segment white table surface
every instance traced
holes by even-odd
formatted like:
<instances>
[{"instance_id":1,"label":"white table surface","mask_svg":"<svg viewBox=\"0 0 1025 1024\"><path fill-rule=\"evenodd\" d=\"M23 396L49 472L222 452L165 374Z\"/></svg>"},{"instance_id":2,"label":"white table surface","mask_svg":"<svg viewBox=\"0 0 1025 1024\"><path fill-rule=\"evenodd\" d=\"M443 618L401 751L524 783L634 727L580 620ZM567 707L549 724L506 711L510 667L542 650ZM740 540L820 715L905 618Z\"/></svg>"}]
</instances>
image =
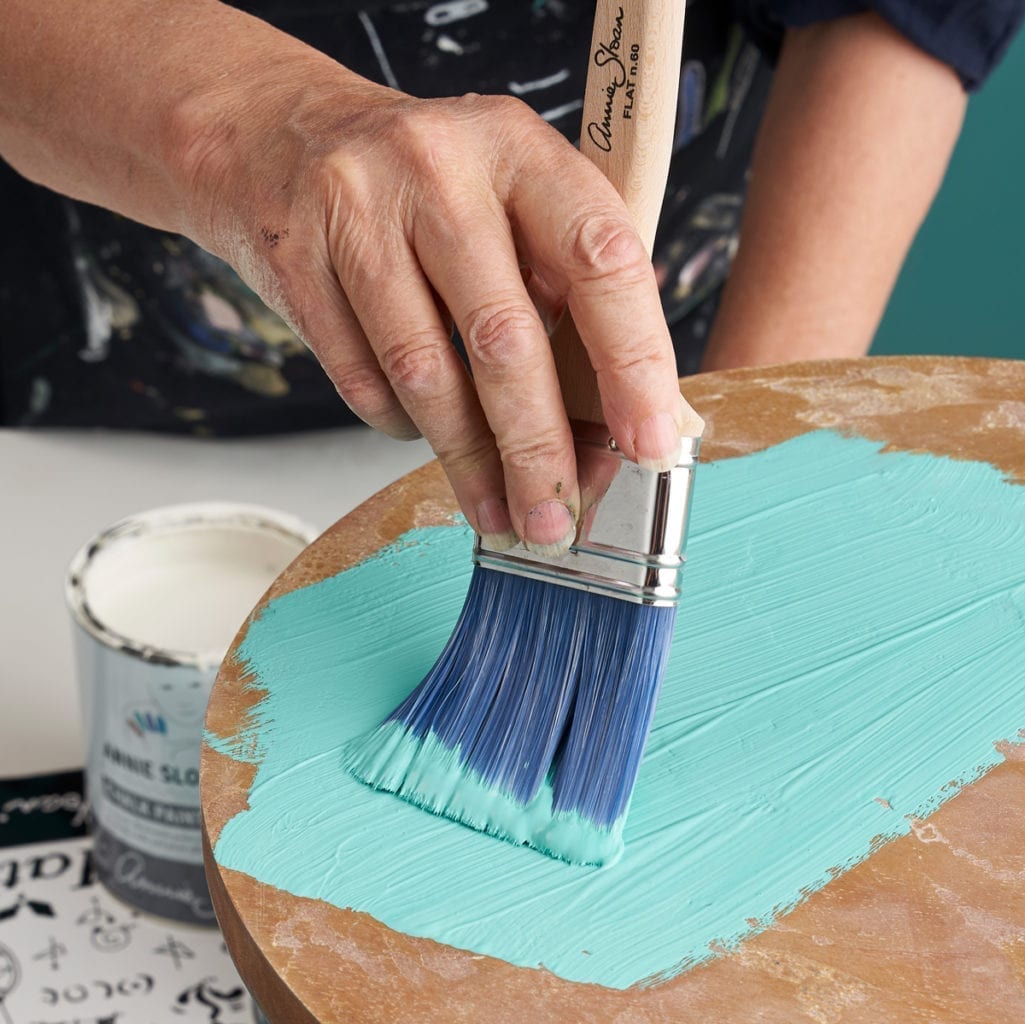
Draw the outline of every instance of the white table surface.
<instances>
[{"instance_id":1,"label":"white table surface","mask_svg":"<svg viewBox=\"0 0 1025 1024\"><path fill-rule=\"evenodd\" d=\"M0 429L0 742L0 777L55 771L82 765L83 740L72 654L72 629L63 594L65 568L76 550L94 534L126 515L162 505L193 501L224 500L259 504L291 512L321 531L372 494L432 457L426 442L395 442L364 427L254 439L213 440L102 432L29 432Z\"/></svg>"}]
</instances>

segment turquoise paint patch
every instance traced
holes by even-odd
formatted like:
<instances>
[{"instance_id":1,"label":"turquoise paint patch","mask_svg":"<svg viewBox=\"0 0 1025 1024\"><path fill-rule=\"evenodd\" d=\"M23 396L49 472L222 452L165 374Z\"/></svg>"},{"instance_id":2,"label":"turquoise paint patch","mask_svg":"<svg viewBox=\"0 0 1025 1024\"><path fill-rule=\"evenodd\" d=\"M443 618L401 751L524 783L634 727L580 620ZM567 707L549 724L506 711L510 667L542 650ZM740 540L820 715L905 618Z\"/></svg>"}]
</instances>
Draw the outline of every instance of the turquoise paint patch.
<instances>
[{"instance_id":1,"label":"turquoise paint patch","mask_svg":"<svg viewBox=\"0 0 1025 1024\"><path fill-rule=\"evenodd\" d=\"M1001 759L992 745L1025 727L1025 488L1007 483L990 466L906 453L881 454L876 443L820 431L754 455L702 466L695 496L684 597L665 687L624 834L626 853L616 865L601 870L572 867L459 826L357 783L341 766L341 746L378 723L422 677L451 632L468 585L470 533L464 526L411 531L395 547L333 578L275 600L251 626L241 652L267 694L244 745L259 763L248 809L227 823L215 850L218 862L290 892L366 912L397 930L531 967L541 965L564 978L619 988L677 972L751 932L750 919L766 923L869 853L875 839L907 833L909 816L922 817Z\"/></svg>"}]
</instances>

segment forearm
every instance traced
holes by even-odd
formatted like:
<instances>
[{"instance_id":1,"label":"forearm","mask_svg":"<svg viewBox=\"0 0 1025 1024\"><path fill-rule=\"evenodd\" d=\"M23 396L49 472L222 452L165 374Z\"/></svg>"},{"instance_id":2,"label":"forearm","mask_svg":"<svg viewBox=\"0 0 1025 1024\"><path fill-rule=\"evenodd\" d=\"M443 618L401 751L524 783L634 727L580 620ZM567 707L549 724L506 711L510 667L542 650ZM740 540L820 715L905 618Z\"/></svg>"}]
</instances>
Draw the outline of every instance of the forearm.
<instances>
[{"instance_id":1,"label":"forearm","mask_svg":"<svg viewBox=\"0 0 1025 1024\"><path fill-rule=\"evenodd\" d=\"M187 190L191 148L201 146L208 130L227 130L232 103L259 97L259 82L273 77L276 64L295 76L298 65L328 60L302 43L241 12L211 0L99 0L41 5L30 0L4 0L3 30L0 34L0 154L26 177L74 197L111 208L140 221L167 230L196 234L194 196ZM196 109L206 105L209 119Z\"/></svg>"},{"instance_id":2,"label":"forearm","mask_svg":"<svg viewBox=\"0 0 1025 1024\"><path fill-rule=\"evenodd\" d=\"M940 185L963 119L966 97L954 72L912 45L875 15L861 15L788 32L754 157L737 258L724 294L705 360L705 370L813 358L863 355L868 349L908 249Z\"/></svg>"},{"instance_id":3,"label":"forearm","mask_svg":"<svg viewBox=\"0 0 1025 1024\"><path fill-rule=\"evenodd\" d=\"M419 100L368 81L302 43L215 0L62 0L40 17L35 0L4 0L0 46L0 153L26 176L165 230L182 232L229 263L308 343L347 402L364 420L399 438L422 432L438 454L466 516L478 531L506 547L518 537L543 552L566 549L575 535L581 497L571 433L548 338L524 282L538 278L547 294L571 308L599 384L606 425L626 457L659 470L677 461L681 435L699 430L701 422L680 396L673 354L649 257L621 198L601 171L523 103L508 96ZM453 320L466 344L472 379L449 341Z\"/></svg>"}]
</instances>

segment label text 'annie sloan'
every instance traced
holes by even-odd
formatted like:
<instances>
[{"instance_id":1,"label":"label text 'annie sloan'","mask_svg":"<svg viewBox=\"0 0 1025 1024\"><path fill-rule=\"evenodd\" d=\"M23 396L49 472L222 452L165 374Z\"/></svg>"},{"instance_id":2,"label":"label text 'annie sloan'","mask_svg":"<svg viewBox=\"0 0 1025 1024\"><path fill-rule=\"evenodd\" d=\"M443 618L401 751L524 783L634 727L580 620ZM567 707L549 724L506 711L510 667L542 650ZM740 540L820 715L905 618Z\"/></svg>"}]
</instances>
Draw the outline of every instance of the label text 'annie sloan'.
<instances>
[{"instance_id":1,"label":"label text 'annie sloan'","mask_svg":"<svg viewBox=\"0 0 1025 1024\"><path fill-rule=\"evenodd\" d=\"M109 763L141 778L160 781L167 784L196 787L199 781L198 767L183 768L175 765L165 764L156 765L153 760L132 755L108 742L103 745L103 755Z\"/></svg>"},{"instance_id":2,"label":"label text 'annie sloan'","mask_svg":"<svg viewBox=\"0 0 1025 1024\"><path fill-rule=\"evenodd\" d=\"M621 117L626 120L632 120L640 51L639 43L630 44L627 55L623 42L624 8L619 6L608 42L600 42L594 53L593 59L596 66L609 69L611 77L605 88L600 120L588 122L587 133L592 143L603 152L611 152L613 145L613 120L621 89L624 97Z\"/></svg>"}]
</instances>

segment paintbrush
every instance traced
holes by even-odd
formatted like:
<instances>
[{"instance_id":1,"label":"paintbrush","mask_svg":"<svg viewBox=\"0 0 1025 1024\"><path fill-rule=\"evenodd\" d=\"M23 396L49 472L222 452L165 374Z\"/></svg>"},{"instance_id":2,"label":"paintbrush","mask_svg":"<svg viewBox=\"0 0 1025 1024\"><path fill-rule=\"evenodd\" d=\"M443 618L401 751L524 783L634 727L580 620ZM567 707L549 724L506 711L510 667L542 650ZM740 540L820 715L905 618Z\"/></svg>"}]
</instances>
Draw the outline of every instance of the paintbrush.
<instances>
[{"instance_id":1,"label":"paintbrush","mask_svg":"<svg viewBox=\"0 0 1025 1024\"><path fill-rule=\"evenodd\" d=\"M603 425L597 381L568 312L550 339L566 405L574 430L583 515L577 539L566 555L545 558L519 545L506 552L492 549L476 538L471 586L453 634L427 677L375 732L346 745L345 766L360 780L466 825L573 863L606 865L621 856L623 825L650 727L673 634L694 465L703 423L692 415L675 469L658 474L623 458ZM618 188L650 253L671 155L684 16L684 0L614 3L597 3L580 148Z\"/></svg>"}]
</instances>

